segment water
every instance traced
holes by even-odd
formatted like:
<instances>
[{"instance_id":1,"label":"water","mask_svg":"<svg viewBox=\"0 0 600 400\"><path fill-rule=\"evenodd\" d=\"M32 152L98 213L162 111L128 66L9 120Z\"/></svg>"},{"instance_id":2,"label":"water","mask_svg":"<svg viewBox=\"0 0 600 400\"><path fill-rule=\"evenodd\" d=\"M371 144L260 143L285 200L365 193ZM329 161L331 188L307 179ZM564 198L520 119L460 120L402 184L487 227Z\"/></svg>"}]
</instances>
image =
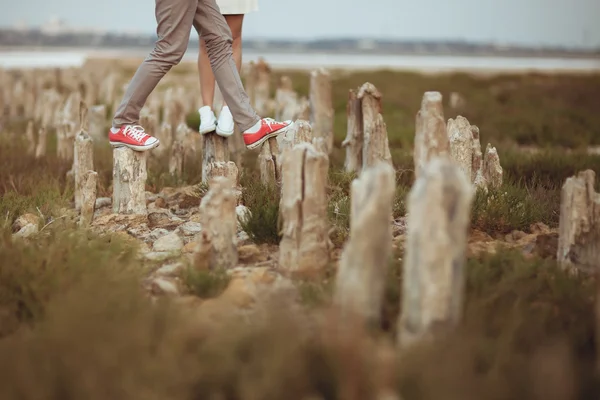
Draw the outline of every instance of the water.
<instances>
[{"instance_id":1,"label":"water","mask_svg":"<svg viewBox=\"0 0 600 400\"><path fill-rule=\"evenodd\" d=\"M255 61L262 57L274 68L285 68L308 69L317 67L355 69L376 69L409 70L425 72L459 71L474 72L522 72L527 71L550 72L600 72L600 59L516 57L462 56L388 55L332 54L300 53L294 54L268 53L261 53L246 51L244 55L244 62ZM88 57L145 57L148 53L143 50L97 50L75 49L45 49L41 50L0 50L0 67L5 68L75 67L82 65ZM195 62L198 55L197 51L187 51L183 62Z\"/></svg>"}]
</instances>

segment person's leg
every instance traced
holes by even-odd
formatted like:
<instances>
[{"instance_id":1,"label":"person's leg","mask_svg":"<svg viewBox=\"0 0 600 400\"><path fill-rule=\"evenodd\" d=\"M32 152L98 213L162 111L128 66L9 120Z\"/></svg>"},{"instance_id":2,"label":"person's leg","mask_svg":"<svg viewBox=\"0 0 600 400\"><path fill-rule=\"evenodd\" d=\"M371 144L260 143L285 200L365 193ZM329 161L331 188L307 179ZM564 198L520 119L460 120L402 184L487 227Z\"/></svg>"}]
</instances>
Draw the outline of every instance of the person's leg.
<instances>
[{"instance_id":1,"label":"person's leg","mask_svg":"<svg viewBox=\"0 0 600 400\"><path fill-rule=\"evenodd\" d=\"M235 15L225 15L225 19L232 33L232 46L233 58L235 62L238 73L241 73L242 53L242 28L244 16L243 14L237 14ZM231 136L234 132L234 121L230 110L225 101L223 103L216 128L216 133L223 137ZM213 92L214 90L214 80L213 82Z\"/></svg>"},{"instance_id":2,"label":"person's leg","mask_svg":"<svg viewBox=\"0 0 600 400\"><path fill-rule=\"evenodd\" d=\"M200 119L199 133L203 134L215 131L217 127L217 120L212 108L215 89L215 78L210 63L205 43L202 37L199 37L199 43L198 69L202 101L203 106L198 110Z\"/></svg>"},{"instance_id":3,"label":"person's leg","mask_svg":"<svg viewBox=\"0 0 600 400\"><path fill-rule=\"evenodd\" d=\"M113 120L109 140L113 146L127 146L137 150L145 150L158 146L158 140L146 134L143 128L138 125L140 112L150 94L162 78L172 67L180 62L186 50L198 0L155 0L155 12L157 24L157 34L158 38L152 51L139 67L129 84L120 105L116 111Z\"/></svg>"},{"instance_id":4,"label":"person's leg","mask_svg":"<svg viewBox=\"0 0 600 400\"><path fill-rule=\"evenodd\" d=\"M194 26L204 39L212 69L222 94L232 113L235 122L243 133L246 146L251 149L258 147L267 139L275 136L284 131L290 125L292 121L278 122L270 118L260 118L250 104L248 96L244 89L232 55L232 36L229 28L215 1L216 0L198 0L198 6L194 21Z\"/></svg>"}]
</instances>

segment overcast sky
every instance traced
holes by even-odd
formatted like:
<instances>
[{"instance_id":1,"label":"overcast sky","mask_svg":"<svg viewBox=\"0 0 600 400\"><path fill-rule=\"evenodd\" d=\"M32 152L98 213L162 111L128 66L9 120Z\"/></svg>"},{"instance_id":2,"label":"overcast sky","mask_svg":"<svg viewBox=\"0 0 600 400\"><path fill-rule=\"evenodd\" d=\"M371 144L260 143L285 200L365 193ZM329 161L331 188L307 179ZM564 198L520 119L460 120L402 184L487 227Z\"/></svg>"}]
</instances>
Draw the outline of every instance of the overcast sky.
<instances>
[{"instance_id":1,"label":"overcast sky","mask_svg":"<svg viewBox=\"0 0 600 400\"><path fill-rule=\"evenodd\" d=\"M260 11L247 15L243 34L250 38L294 38L307 39L323 37L337 37L452 39L532 45L553 45L583 47L600 47L600 0L343 0L259 0ZM70 24L151 33L155 31L154 0L1 0L0 26L9 26L20 20L25 20L28 25L38 25L47 21L53 16L60 17Z\"/></svg>"}]
</instances>

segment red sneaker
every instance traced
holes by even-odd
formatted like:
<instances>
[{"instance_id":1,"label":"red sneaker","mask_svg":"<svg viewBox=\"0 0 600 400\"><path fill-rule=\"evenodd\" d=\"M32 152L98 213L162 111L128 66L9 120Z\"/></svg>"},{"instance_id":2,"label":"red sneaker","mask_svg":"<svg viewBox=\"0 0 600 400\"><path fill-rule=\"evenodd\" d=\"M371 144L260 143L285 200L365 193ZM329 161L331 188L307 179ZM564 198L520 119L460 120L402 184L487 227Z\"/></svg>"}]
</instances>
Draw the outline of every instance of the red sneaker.
<instances>
[{"instance_id":1,"label":"red sneaker","mask_svg":"<svg viewBox=\"0 0 600 400\"><path fill-rule=\"evenodd\" d=\"M145 132L144 128L138 125L123 125L118 131L114 132L113 129L109 130L109 141L112 147L118 148L119 147L128 147L137 151L146 151L157 147L160 143L158 139L149 135Z\"/></svg>"},{"instance_id":2,"label":"red sneaker","mask_svg":"<svg viewBox=\"0 0 600 400\"><path fill-rule=\"evenodd\" d=\"M271 137L274 137L281 133L285 132L293 123L291 120L279 122L271 118L263 118L254 126L243 132L244 141L248 149L254 149L258 147Z\"/></svg>"}]
</instances>

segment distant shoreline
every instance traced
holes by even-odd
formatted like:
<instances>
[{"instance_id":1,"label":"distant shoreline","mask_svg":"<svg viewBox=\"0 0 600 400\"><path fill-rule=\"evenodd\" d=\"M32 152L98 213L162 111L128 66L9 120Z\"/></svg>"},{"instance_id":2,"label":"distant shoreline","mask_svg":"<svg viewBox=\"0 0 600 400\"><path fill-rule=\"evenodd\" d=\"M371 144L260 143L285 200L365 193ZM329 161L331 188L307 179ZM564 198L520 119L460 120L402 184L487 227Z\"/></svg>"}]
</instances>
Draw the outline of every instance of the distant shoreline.
<instances>
[{"instance_id":1,"label":"distant shoreline","mask_svg":"<svg viewBox=\"0 0 600 400\"><path fill-rule=\"evenodd\" d=\"M528 57L522 55L516 56L472 54L379 54L348 51L321 52L317 51L276 51L272 49L244 49L244 63L264 59L272 68L280 70L308 70L320 67L331 69L362 71L384 70L405 71L424 73L465 73L482 75L509 73L526 73L595 74L600 73L600 57L544 57L539 55ZM129 60L143 60L151 50L151 46L147 47L103 47L99 48L71 46L44 47L36 46L0 46L0 68L27 68L76 67L82 65L86 60L103 58L107 59L122 58ZM190 46L183 59L182 63L196 63L198 50Z\"/></svg>"},{"instance_id":2,"label":"distant shoreline","mask_svg":"<svg viewBox=\"0 0 600 400\"><path fill-rule=\"evenodd\" d=\"M431 52L425 51L421 52L401 51L390 53L382 51L364 51L347 49L343 50L318 50L314 49L296 50L276 46L271 48L267 47L258 49L248 46L243 50L250 54L263 54L267 56L271 54L283 55L288 54L293 55L298 54L343 56L386 57L439 57L506 58L525 59L529 58L544 59L600 60L600 53L585 53L587 54L565 52L564 54L537 52L533 51L529 53L519 52L512 53L487 51L473 52L463 52L459 51L447 52ZM72 52L83 51L100 55L109 55L113 56L125 54L144 57L152 50L151 46L95 47L89 46L46 46L26 45L12 46L0 45L0 52L15 52L24 51L47 52ZM196 43L191 42L186 54L197 54Z\"/></svg>"}]
</instances>

